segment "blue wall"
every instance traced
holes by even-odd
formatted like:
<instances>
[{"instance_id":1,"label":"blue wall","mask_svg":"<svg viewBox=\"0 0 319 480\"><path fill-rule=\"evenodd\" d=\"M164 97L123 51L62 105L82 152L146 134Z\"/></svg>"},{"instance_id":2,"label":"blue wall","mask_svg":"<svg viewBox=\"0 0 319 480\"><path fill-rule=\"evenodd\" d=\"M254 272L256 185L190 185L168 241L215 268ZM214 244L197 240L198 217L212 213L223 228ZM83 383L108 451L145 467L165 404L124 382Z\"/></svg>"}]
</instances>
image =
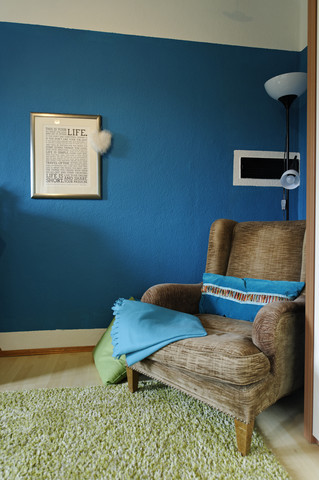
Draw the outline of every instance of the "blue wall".
<instances>
[{"instance_id":1,"label":"blue wall","mask_svg":"<svg viewBox=\"0 0 319 480\"><path fill-rule=\"evenodd\" d=\"M232 187L233 149L283 150L284 112L264 91L263 83L274 75L300 69L300 54L294 52L208 44L15 24L0 23L0 59L1 63L0 116L1 193L0 242L2 331L105 327L111 319L111 306L118 297L139 296L152 284L164 282L198 283L204 270L209 228L213 220L221 217L239 220L282 219L280 207L281 188ZM103 200L59 200L30 198L29 137L29 115L33 112L101 114L103 126L113 132L113 147L102 161ZM298 195L295 190L294 208L293 216L298 217ZM298 124L298 110L294 109L292 123ZM298 148L298 137L293 139L292 148Z\"/></svg>"}]
</instances>

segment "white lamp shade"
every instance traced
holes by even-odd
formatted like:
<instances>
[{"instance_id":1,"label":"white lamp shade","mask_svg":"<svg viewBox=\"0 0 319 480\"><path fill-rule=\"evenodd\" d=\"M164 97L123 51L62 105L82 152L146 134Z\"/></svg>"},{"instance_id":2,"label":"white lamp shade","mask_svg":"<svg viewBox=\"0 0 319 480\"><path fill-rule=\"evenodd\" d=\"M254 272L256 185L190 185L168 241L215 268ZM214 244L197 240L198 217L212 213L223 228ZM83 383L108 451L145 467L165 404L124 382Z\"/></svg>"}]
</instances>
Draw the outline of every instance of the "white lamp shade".
<instances>
[{"instance_id":1,"label":"white lamp shade","mask_svg":"<svg viewBox=\"0 0 319 480\"><path fill-rule=\"evenodd\" d=\"M307 74L303 72L291 72L274 77L265 82L264 87L269 96L276 100L277 100L281 97L288 95L294 95L299 96L303 94L306 90L307 86Z\"/></svg>"},{"instance_id":2,"label":"white lamp shade","mask_svg":"<svg viewBox=\"0 0 319 480\"><path fill-rule=\"evenodd\" d=\"M289 170L285 171L281 177L280 182L283 187L284 188L290 190L297 188L300 184L300 177L299 173L295 170L290 169L292 170Z\"/></svg>"}]
</instances>

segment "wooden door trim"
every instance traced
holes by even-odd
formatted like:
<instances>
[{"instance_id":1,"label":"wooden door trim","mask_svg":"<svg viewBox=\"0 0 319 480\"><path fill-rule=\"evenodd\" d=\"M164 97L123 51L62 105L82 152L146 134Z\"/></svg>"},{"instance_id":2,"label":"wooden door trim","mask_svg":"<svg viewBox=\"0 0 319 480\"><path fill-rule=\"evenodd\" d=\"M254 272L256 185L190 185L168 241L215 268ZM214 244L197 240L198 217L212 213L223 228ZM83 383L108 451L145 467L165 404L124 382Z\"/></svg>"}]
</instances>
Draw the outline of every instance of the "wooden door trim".
<instances>
[{"instance_id":1,"label":"wooden door trim","mask_svg":"<svg viewBox=\"0 0 319 480\"><path fill-rule=\"evenodd\" d=\"M304 401L304 434L306 439L310 442L315 443L316 439L313 435L313 387L314 365L314 297L315 293L314 289L315 271L315 216L316 212L315 205L316 200L315 196L316 190L316 97L317 75L317 0L308 0L308 43L307 58L308 62L307 91L307 202L306 257L306 283L307 287L306 298L305 349L305 378Z\"/></svg>"}]
</instances>

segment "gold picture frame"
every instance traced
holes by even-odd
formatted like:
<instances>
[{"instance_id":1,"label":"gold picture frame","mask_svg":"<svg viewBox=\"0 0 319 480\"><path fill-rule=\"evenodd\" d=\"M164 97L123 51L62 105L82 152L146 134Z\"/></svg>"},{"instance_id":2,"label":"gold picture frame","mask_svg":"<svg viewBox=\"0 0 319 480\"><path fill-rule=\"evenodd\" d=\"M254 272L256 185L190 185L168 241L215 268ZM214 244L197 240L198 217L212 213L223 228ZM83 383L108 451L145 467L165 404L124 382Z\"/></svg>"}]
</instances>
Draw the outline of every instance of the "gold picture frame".
<instances>
[{"instance_id":1,"label":"gold picture frame","mask_svg":"<svg viewBox=\"0 0 319 480\"><path fill-rule=\"evenodd\" d=\"M66 198L101 199L101 161L100 154L94 150L90 142L90 135L101 129L101 115L83 115L40 113L31 112L30 116L31 178L31 198Z\"/></svg>"}]
</instances>

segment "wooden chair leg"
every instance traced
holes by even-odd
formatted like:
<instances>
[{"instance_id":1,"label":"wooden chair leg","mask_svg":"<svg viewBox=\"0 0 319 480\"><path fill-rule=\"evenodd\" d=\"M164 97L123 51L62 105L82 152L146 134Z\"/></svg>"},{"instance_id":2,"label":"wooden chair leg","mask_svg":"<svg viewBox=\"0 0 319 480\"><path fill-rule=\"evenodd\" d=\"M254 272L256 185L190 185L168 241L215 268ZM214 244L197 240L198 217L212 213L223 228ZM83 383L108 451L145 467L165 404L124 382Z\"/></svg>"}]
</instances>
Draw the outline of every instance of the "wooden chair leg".
<instances>
[{"instance_id":1,"label":"wooden chair leg","mask_svg":"<svg viewBox=\"0 0 319 480\"><path fill-rule=\"evenodd\" d=\"M130 392L133 393L138 390L138 385L139 373L131 368L127 366L126 365L126 370L128 383L128 387Z\"/></svg>"},{"instance_id":2,"label":"wooden chair leg","mask_svg":"<svg viewBox=\"0 0 319 480\"><path fill-rule=\"evenodd\" d=\"M249 453L251 442L252 435L254 426L254 419L248 424L246 424L236 419L235 420L235 426L237 442L237 446L240 453L244 456L245 456Z\"/></svg>"}]
</instances>

